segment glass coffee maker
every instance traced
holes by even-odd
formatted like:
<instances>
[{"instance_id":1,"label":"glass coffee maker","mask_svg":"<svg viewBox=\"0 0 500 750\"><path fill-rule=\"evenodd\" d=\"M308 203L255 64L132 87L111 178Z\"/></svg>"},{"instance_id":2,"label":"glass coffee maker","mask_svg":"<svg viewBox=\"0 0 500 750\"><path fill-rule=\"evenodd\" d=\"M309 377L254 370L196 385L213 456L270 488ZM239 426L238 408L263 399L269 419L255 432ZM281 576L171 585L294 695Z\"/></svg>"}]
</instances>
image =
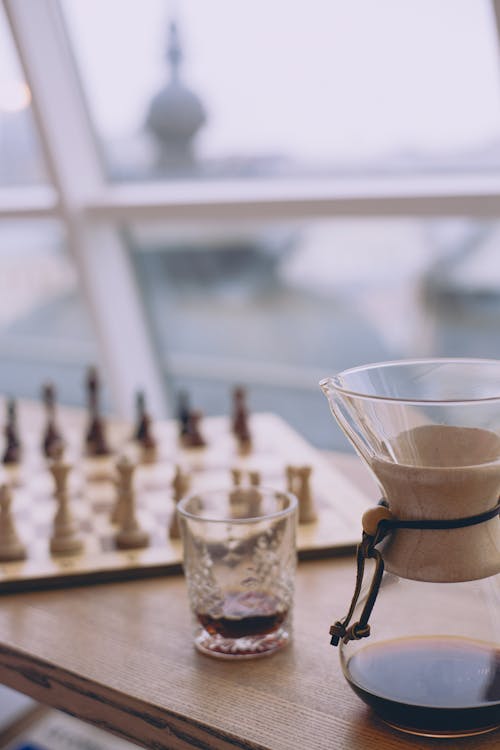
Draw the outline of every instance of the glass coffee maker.
<instances>
[{"instance_id":1,"label":"glass coffee maker","mask_svg":"<svg viewBox=\"0 0 500 750\"><path fill-rule=\"evenodd\" d=\"M351 369L320 382L336 420L376 479L383 499L363 516L363 537L357 552L357 576L353 599L347 615L330 627L332 645L339 645L342 668L349 685L385 722L410 733L436 737L466 736L491 731L500 727L500 360L432 359L381 363Z\"/></svg>"}]
</instances>

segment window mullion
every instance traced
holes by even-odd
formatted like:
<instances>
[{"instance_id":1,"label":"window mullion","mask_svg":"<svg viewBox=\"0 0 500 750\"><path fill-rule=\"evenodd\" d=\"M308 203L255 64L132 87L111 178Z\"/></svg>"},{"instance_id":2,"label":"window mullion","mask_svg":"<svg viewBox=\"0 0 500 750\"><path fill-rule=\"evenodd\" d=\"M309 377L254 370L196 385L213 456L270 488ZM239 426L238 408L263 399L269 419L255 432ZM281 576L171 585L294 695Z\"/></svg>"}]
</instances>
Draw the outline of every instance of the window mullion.
<instances>
[{"instance_id":1,"label":"window mullion","mask_svg":"<svg viewBox=\"0 0 500 750\"><path fill-rule=\"evenodd\" d=\"M116 410L122 417L132 414L135 393L138 388L146 389L151 407L158 414L165 413L165 399L160 370L145 317L139 291L128 253L119 233L112 225L94 224L85 219L82 210L88 198L103 190L104 178L97 147L65 29L58 0L5 0L5 7L15 41L33 97L34 110L50 174L59 193L61 214L66 226L70 251L73 256L87 301L94 318L102 359L107 371Z\"/></svg>"}]
</instances>

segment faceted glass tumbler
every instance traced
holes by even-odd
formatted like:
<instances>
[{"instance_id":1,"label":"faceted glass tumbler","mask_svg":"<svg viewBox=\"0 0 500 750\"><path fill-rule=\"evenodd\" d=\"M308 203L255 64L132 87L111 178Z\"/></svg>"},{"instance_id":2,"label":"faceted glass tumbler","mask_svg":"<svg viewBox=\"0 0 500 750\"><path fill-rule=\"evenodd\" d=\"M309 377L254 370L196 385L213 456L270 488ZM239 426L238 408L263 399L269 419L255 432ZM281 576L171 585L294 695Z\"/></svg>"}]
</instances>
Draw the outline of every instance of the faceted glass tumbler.
<instances>
[{"instance_id":1,"label":"faceted glass tumbler","mask_svg":"<svg viewBox=\"0 0 500 750\"><path fill-rule=\"evenodd\" d=\"M271 654L287 645L290 640L296 563L297 499L292 494L263 487L230 487L200 492L183 499L178 506L184 553L184 570L194 625L194 642L197 649L211 656L230 659L252 658Z\"/></svg>"}]
</instances>

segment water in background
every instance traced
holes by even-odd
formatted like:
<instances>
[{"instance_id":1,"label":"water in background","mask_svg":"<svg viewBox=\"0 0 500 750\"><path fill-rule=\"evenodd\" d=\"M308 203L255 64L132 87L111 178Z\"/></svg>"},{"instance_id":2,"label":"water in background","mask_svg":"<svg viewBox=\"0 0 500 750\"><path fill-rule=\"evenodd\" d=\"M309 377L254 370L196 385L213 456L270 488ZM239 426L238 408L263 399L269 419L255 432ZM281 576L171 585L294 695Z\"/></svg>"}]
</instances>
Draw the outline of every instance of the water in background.
<instances>
[{"instance_id":1,"label":"water in background","mask_svg":"<svg viewBox=\"0 0 500 750\"><path fill-rule=\"evenodd\" d=\"M171 227L130 227L127 235L146 310L173 407L178 390L188 389L193 403L208 415L229 412L231 391L235 383L247 384L251 409L276 411L319 447L348 450L346 440L335 427L317 383L321 377L355 365L396 358L434 355L500 357L500 269L497 225L464 221L374 220L345 220L292 227L269 226L218 230L203 228L173 234ZM89 363L99 363L96 340L77 277L65 251L64 238L45 227L29 240L21 232L15 242L34 245L31 255L25 246L21 273L16 254L3 250L0 259L4 270L0 300L0 390L11 395L37 398L43 380L54 380L63 403L84 404L84 372ZM105 403L112 408L112 395L107 388Z\"/></svg>"}]
</instances>

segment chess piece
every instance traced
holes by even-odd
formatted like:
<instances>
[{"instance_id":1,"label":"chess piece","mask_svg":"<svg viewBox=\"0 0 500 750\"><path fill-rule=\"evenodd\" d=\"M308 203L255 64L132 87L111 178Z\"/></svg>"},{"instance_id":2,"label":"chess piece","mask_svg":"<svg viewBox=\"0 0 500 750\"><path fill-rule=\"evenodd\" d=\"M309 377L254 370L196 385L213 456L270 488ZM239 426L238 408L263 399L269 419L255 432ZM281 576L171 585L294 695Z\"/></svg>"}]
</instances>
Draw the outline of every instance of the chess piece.
<instances>
[{"instance_id":1,"label":"chess piece","mask_svg":"<svg viewBox=\"0 0 500 750\"><path fill-rule=\"evenodd\" d=\"M15 400L9 399L6 405L6 424L4 430L5 438L6 442L2 460L5 465L20 463L22 453L17 424L17 410Z\"/></svg>"},{"instance_id":2,"label":"chess piece","mask_svg":"<svg viewBox=\"0 0 500 750\"><path fill-rule=\"evenodd\" d=\"M172 484L173 498L176 507L179 502L188 492L190 484L190 479L189 475L183 472L181 468L177 464ZM180 539L180 532L176 508L175 507L169 525L169 539Z\"/></svg>"},{"instance_id":3,"label":"chess piece","mask_svg":"<svg viewBox=\"0 0 500 750\"><path fill-rule=\"evenodd\" d=\"M134 466L126 456L121 456L116 463L116 472L117 476L115 481L116 495L110 518L111 523L118 524L121 522L123 513L123 497L128 493L132 492L133 488L133 480Z\"/></svg>"},{"instance_id":4,"label":"chess piece","mask_svg":"<svg viewBox=\"0 0 500 750\"><path fill-rule=\"evenodd\" d=\"M135 441L141 442L145 434L146 430L144 423L144 417L146 413L145 399L145 395L143 391L139 391L136 395L136 405L137 421L133 437Z\"/></svg>"},{"instance_id":5,"label":"chess piece","mask_svg":"<svg viewBox=\"0 0 500 750\"><path fill-rule=\"evenodd\" d=\"M179 436L181 443L189 431L190 411L188 396L185 391L181 391L178 396L178 407L177 416L178 422Z\"/></svg>"},{"instance_id":6,"label":"chess piece","mask_svg":"<svg viewBox=\"0 0 500 750\"><path fill-rule=\"evenodd\" d=\"M202 417L202 411L194 410L189 413L189 418L187 428L187 433L182 438L182 444L187 448L197 448L206 446L206 442L201 433L200 425Z\"/></svg>"},{"instance_id":7,"label":"chess piece","mask_svg":"<svg viewBox=\"0 0 500 750\"><path fill-rule=\"evenodd\" d=\"M56 458L61 455L63 448L63 442L61 434L56 423L55 408L55 389L52 383L47 383L42 388L42 399L44 403L46 411L47 419L46 425L42 442L42 448L44 455L48 458Z\"/></svg>"},{"instance_id":8,"label":"chess piece","mask_svg":"<svg viewBox=\"0 0 500 750\"><path fill-rule=\"evenodd\" d=\"M89 423L85 439L87 456L106 456L110 454L110 450L106 440L105 427L105 423L100 413L99 398L100 385L97 371L95 367L90 367L88 371L86 384L87 388L89 419Z\"/></svg>"},{"instance_id":9,"label":"chess piece","mask_svg":"<svg viewBox=\"0 0 500 750\"><path fill-rule=\"evenodd\" d=\"M240 387L236 387L233 392L233 404L232 431L238 442L240 452L247 453L251 447L251 436L248 423L248 412L246 404L246 392L244 388Z\"/></svg>"},{"instance_id":10,"label":"chess piece","mask_svg":"<svg viewBox=\"0 0 500 750\"><path fill-rule=\"evenodd\" d=\"M296 468L290 465L287 465L285 470L286 474L286 481L287 491L293 494L296 494L295 480L296 476Z\"/></svg>"},{"instance_id":11,"label":"chess piece","mask_svg":"<svg viewBox=\"0 0 500 750\"><path fill-rule=\"evenodd\" d=\"M229 495L230 504L233 505L237 504L241 502L242 496L241 484L242 480L242 470L238 468L232 468L231 472L233 488Z\"/></svg>"},{"instance_id":12,"label":"chess piece","mask_svg":"<svg viewBox=\"0 0 500 750\"><path fill-rule=\"evenodd\" d=\"M296 469L297 485L297 494L299 505L299 523L310 523L317 520L317 515L313 502L310 484L310 479L312 471L312 466L303 466Z\"/></svg>"},{"instance_id":13,"label":"chess piece","mask_svg":"<svg viewBox=\"0 0 500 750\"><path fill-rule=\"evenodd\" d=\"M143 391L137 394L137 423L134 435L134 440L139 443L142 450L142 459L144 463L150 463L155 462L157 450L157 442L152 431L152 420L146 409L145 398Z\"/></svg>"},{"instance_id":14,"label":"chess piece","mask_svg":"<svg viewBox=\"0 0 500 750\"><path fill-rule=\"evenodd\" d=\"M26 557L26 549L19 537L15 527L11 507L12 498L10 489L7 484L0 485L0 562L7 562L24 560Z\"/></svg>"},{"instance_id":15,"label":"chess piece","mask_svg":"<svg viewBox=\"0 0 500 750\"><path fill-rule=\"evenodd\" d=\"M248 490L249 494L248 505L248 514L252 516L256 516L260 514L260 509L262 498L262 494L258 491L261 481L261 477L260 472L253 470L248 472L250 487Z\"/></svg>"},{"instance_id":16,"label":"chess piece","mask_svg":"<svg viewBox=\"0 0 500 750\"><path fill-rule=\"evenodd\" d=\"M117 466L120 474L120 479L118 485L118 489L120 496L119 501L119 529L115 536L116 546L120 549L135 549L147 547L149 543L149 536L148 532L141 528L136 516L135 501L135 494L133 486L133 475L135 467L127 457L122 457Z\"/></svg>"},{"instance_id":17,"label":"chess piece","mask_svg":"<svg viewBox=\"0 0 500 750\"><path fill-rule=\"evenodd\" d=\"M71 555L80 553L83 549L83 541L78 532L78 526L72 515L69 504L68 490L67 486L69 473L71 469L70 465L60 460L56 460L50 466L50 470L54 479L55 489L54 495L57 502L57 510L54 519L52 535L50 541L50 550L53 555Z\"/></svg>"}]
</instances>

